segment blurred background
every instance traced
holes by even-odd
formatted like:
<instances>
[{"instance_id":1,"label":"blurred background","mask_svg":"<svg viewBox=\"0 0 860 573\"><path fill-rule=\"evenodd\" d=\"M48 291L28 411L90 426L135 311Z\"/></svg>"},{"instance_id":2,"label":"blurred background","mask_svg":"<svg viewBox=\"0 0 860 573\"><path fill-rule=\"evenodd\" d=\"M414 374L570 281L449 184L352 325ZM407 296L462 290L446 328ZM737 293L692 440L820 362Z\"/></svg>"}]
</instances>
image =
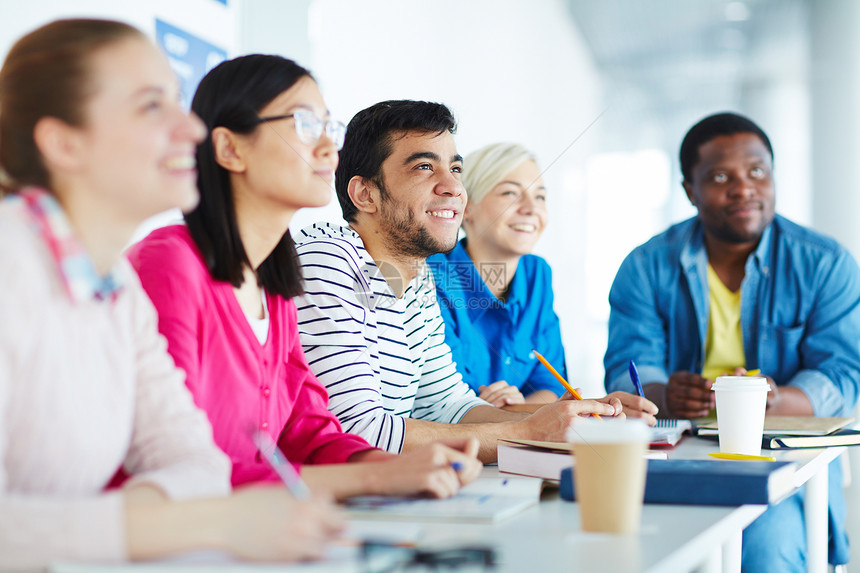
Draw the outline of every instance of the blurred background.
<instances>
[{"instance_id":1,"label":"blurred background","mask_svg":"<svg viewBox=\"0 0 860 573\"><path fill-rule=\"evenodd\" d=\"M553 266L557 311L561 320L571 381L591 396L602 395L608 289L625 254L657 232L694 214L681 188L677 151L685 131L704 115L729 109L749 115L769 134L774 147L777 210L796 221L836 237L856 255L860 254L860 143L860 2L853 0L434 0L155 0L128 2L101 0L30 0L25 3L0 0L0 55L24 32L58 17L91 16L124 20L151 34L168 55L189 101L199 77L223 59L254 52L282 54L312 69L334 116L347 122L355 112L383 99L407 98L442 101L451 107L459 119L458 145L462 155L495 141L516 141L532 149L539 158L549 192L551 221L537 249ZM300 212L293 224L294 230L321 219L341 219L335 200L328 207ZM860 523L849 511L849 531L860 537ZM175 214L169 214L142 227L141 234ZM849 491L849 508L860 503L858 492Z\"/></svg>"},{"instance_id":2,"label":"blurred background","mask_svg":"<svg viewBox=\"0 0 860 573\"><path fill-rule=\"evenodd\" d=\"M404 98L442 101L451 107L459 119L457 142L463 155L492 141L517 141L532 149L539 158L549 192L551 222L537 249L553 266L557 311L561 318L570 378L590 395L602 394L602 358L606 342L607 292L621 260L634 247L671 224L695 214L681 188L677 152L685 131L703 115L730 109L749 115L770 135L774 148L778 212L836 237L857 255L860 251L858 180L860 115L860 3L853 0L435 0L152 0L145 2L31 0L26 3L1 2L0 51L3 55L18 36L51 19L70 16L96 16L125 20L151 34L167 52L189 98L202 74L222 59L252 52L277 53L294 59L313 70L333 115L347 122L356 111L383 99ZM294 230L321 219L341 218L335 199L329 207L301 212L294 221Z\"/></svg>"}]
</instances>

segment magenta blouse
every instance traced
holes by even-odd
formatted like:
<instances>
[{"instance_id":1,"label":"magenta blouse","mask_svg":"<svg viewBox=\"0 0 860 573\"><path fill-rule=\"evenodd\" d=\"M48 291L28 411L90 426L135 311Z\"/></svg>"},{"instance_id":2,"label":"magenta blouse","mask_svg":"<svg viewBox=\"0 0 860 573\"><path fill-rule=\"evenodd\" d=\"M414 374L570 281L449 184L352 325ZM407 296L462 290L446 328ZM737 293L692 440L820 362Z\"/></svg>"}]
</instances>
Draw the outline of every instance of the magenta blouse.
<instances>
[{"instance_id":1,"label":"magenta blouse","mask_svg":"<svg viewBox=\"0 0 860 573\"><path fill-rule=\"evenodd\" d=\"M270 321L267 341L261 345L252 330L235 296L232 285L212 279L187 229L182 224L156 230L131 249L128 256L158 312L158 329L167 338L169 351L178 366L187 372L187 384L197 405L206 412L213 427L215 442L230 458L233 465L232 480L233 486L255 481L273 481L279 479L260 457L250 435L257 428L269 433L293 465L341 463L357 452L373 449L363 438L342 431L339 421L328 409L328 393L311 371L303 353L298 333L295 303L276 295L266 294Z\"/></svg>"}]
</instances>

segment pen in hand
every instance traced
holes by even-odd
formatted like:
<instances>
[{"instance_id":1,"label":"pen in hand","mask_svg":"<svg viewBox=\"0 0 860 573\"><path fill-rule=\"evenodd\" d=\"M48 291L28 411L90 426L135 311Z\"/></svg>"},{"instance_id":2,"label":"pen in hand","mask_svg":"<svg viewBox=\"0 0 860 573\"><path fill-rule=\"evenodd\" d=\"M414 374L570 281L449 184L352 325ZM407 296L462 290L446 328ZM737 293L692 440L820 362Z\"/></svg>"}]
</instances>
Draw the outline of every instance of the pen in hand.
<instances>
[{"instance_id":1,"label":"pen in hand","mask_svg":"<svg viewBox=\"0 0 860 573\"><path fill-rule=\"evenodd\" d=\"M645 399L645 396L634 361L631 359L629 362L629 374L639 396Z\"/></svg>"},{"instance_id":2,"label":"pen in hand","mask_svg":"<svg viewBox=\"0 0 860 573\"><path fill-rule=\"evenodd\" d=\"M281 452L274 441L269 435L262 431L258 430L253 432L252 438L262 457L281 479L291 494L297 499L302 500L309 499L311 495L310 489L303 481L298 473Z\"/></svg>"}]
</instances>

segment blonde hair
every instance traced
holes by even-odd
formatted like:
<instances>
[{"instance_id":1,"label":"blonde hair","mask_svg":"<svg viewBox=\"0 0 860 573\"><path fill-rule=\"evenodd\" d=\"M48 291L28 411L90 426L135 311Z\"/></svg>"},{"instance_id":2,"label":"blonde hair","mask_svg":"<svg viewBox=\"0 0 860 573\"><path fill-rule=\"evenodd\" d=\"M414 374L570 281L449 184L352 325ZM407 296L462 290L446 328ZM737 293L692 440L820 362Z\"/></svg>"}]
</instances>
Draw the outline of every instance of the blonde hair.
<instances>
[{"instance_id":1,"label":"blonde hair","mask_svg":"<svg viewBox=\"0 0 860 573\"><path fill-rule=\"evenodd\" d=\"M462 182L468 194L468 202L478 204L484 196L503 180L512 171L527 161L537 162L534 154L521 145L514 143L494 143L481 148L469 154L464 160Z\"/></svg>"}]
</instances>

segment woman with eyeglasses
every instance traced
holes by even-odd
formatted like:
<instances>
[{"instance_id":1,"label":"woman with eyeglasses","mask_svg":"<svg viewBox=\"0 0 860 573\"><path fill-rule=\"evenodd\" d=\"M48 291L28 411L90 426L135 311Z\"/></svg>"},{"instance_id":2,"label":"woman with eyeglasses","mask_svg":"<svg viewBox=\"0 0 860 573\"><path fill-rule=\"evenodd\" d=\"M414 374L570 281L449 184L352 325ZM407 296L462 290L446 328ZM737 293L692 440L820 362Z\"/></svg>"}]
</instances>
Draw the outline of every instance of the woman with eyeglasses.
<instances>
[{"instance_id":1,"label":"woman with eyeglasses","mask_svg":"<svg viewBox=\"0 0 860 573\"><path fill-rule=\"evenodd\" d=\"M537 350L566 377L565 359L558 316L554 313L551 270L546 261L532 253L548 222L547 191L534 155L522 146L514 143L495 143L482 148L465 157L462 181L469 196L463 222L464 237L451 252L430 257L428 262L434 273L438 299L446 325L446 341L464 378L480 397L499 407L528 403L543 404L556 400L566 392L552 374L537 360L532 351ZM643 398L624 392L616 392L628 417L646 417L650 424L655 423L656 406Z\"/></svg>"},{"instance_id":2,"label":"woman with eyeglasses","mask_svg":"<svg viewBox=\"0 0 860 573\"><path fill-rule=\"evenodd\" d=\"M313 490L329 492L339 499L360 494L427 494L447 498L480 472L476 440L446 446L438 443L404 456L394 456L373 448L360 437L343 432L337 418L327 410L328 393L312 373L302 351L292 297L302 292L301 272L288 226L297 209L324 205L329 201L334 174L345 126L331 119L319 90L309 72L292 61L276 56L250 55L219 64L201 81L191 107L209 127L209 137L197 148L200 206L185 216L186 224L158 229L131 250L130 258L159 313L159 327L177 364L187 372L187 383L198 405L207 412L214 429L215 441L233 460L233 485L278 478L260 457L249 434L255 430L268 433Z\"/></svg>"},{"instance_id":3,"label":"woman with eyeglasses","mask_svg":"<svg viewBox=\"0 0 860 573\"><path fill-rule=\"evenodd\" d=\"M193 151L206 134L202 123L177 105L179 86L164 56L140 31L119 22L79 19L54 21L22 37L12 46L0 71L0 179L6 197L0 201L0 570L44 570L55 561L112 563L165 556L192 549L221 549L241 557L270 560L302 560L320 556L326 542L342 528L343 520L330 503L294 500L283 486L243 488L230 495L230 462L213 442L211 427L183 384L185 374L174 365L157 330L157 315L122 253L136 226L148 217L170 208L192 208L197 202ZM121 465L131 477L120 489L107 490L108 483Z\"/></svg>"}]
</instances>

